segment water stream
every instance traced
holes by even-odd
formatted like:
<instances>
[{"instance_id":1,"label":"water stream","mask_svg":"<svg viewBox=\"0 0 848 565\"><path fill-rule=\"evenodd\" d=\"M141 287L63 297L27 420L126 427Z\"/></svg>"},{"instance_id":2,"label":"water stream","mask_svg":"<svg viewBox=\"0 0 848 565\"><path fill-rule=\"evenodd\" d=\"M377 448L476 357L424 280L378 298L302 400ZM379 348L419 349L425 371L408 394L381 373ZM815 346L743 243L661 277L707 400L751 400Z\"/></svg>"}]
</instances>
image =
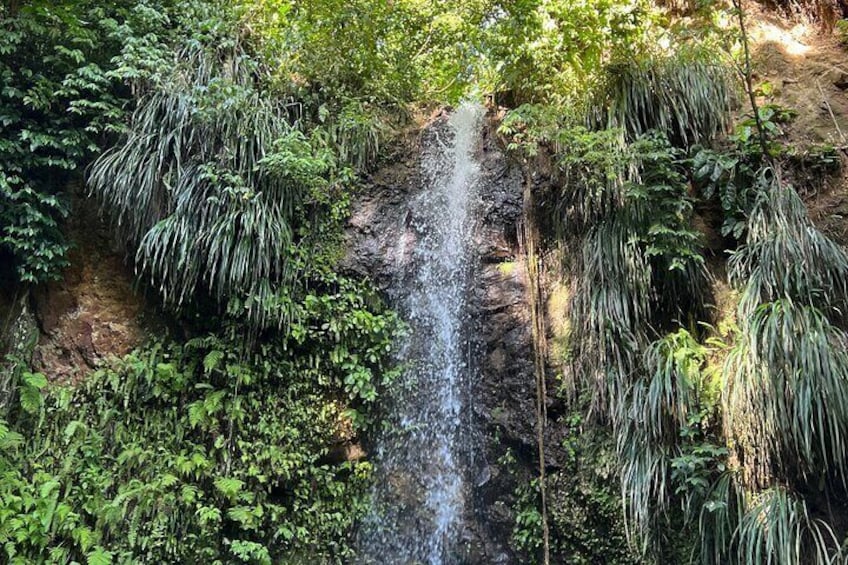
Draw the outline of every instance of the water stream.
<instances>
[{"instance_id":1,"label":"water stream","mask_svg":"<svg viewBox=\"0 0 848 565\"><path fill-rule=\"evenodd\" d=\"M412 251L399 246L398 253L413 253L392 290L412 330L404 349L403 361L409 365L390 402L390 430L379 439L376 454L377 474L372 513L362 527L360 547L364 563L448 565L454 561L470 496L467 475L471 447L467 422L471 376L467 297L476 262L472 241L478 198L480 167L474 156L479 144L483 107L464 103L449 118L446 124L435 124L423 139L422 165L423 190L410 204L409 228L414 234Z\"/></svg>"}]
</instances>

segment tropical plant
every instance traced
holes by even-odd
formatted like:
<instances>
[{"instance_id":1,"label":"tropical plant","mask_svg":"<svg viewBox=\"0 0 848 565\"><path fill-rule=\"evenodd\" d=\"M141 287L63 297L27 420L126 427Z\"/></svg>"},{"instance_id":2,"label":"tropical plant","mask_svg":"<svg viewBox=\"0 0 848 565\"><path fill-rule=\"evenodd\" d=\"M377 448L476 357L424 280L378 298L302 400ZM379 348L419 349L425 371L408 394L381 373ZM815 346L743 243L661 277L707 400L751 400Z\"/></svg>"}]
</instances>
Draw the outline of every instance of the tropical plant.
<instances>
[{"instance_id":1,"label":"tropical plant","mask_svg":"<svg viewBox=\"0 0 848 565\"><path fill-rule=\"evenodd\" d=\"M841 563L844 556L842 551L838 548L838 541L829 526L822 521L811 516L804 501L799 499L783 488L776 487L757 494L748 503L747 511L740 522L737 534L737 558L739 563L802 563L811 558L817 563Z\"/></svg>"},{"instance_id":2,"label":"tropical plant","mask_svg":"<svg viewBox=\"0 0 848 565\"><path fill-rule=\"evenodd\" d=\"M792 477L806 477L812 474L833 472L845 476L846 438L848 431L848 336L841 330L831 325L821 311L813 307L784 298L763 304L752 314L743 331L743 337L728 357L727 378L724 400L729 437L733 438L741 453L748 479L758 485L769 485L775 472Z\"/></svg>"},{"instance_id":3,"label":"tropical plant","mask_svg":"<svg viewBox=\"0 0 848 565\"><path fill-rule=\"evenodd\" d=\"M736 484L730 472L724 472L709 487L697 517L698 523L697 553L693 552L692 557L693 561L697 560L704 565L717 565L731 562L731 550L737 526L741 518L744 506L744 500L736 489Z\"/></svg>"},{"instance_id":4,"label":"tropical plant","mask_svg":"<svg viewBox=\"0 0 848 565\"><path fill-rule=\"evenodd\" d=\"M68 1L28 3L15 10L5 4L0 9L0 71L3 87L0 91L0 251L6 264L13 267L19 281L37 283L57 278L66 264L66 254L69 248L59 227L69 210L65 189L75 170L92 155L99 135L115 127L121 117L124 100L115 90L108 74L110 67L109 56L120 52L119 26L115 18L131 20L134 14L127 2L117 2L107 7ZM144 26L136 19L131 25Z\"/></svg>"},{"instance_id":5,"label":"tropical plant","mask_svg":"<svg viewBox=\"0 0 848 565\"><path fill-rule=\"evenodd\" d=\"M621 466L621 484L625 514L643 554L650 552L656 554L662 546L661 533L669 529L669 512L672 502L678 499L682 501L686 520L691 520L697 514L714 478L724 471L725 450L711 443L712 430L715 426L716 396L710 374L705 369L708 352L688 331L681 329L653 343L645 350L643 364L645 372L639 376L627 392L616 419L619 458Z\"/></svg>"},{"instance_id":6,"label":"tropical plant","mask_svg":"<svg viewBox=\"0 0 848 565\"><path fill-rule=\"evenodd\" d=\"M782 299L789 299L800 304L816 306L828 316L840 320L848 303L848 255L842 248L816 229L807 216L806 208L795 190L782 182L767 169L759 182L760 191L749 217L746 243L729 260L729 275L731 282L745 289L740 306L740 319L748 319L761 304Z\"/></svg>"},{"instance_id":7,"label":"tropical plant","mask_svg":"<svg viewBox=\"0 0 848 565\"><path fill-rule=\"evenodd\" d=\"M623 52L637 52L649 46L655 10L651 3L642 0L577 2L557 0L544 0L537 2L510 2L492 6L483 27L481 50L486 57L483 62L484 74L487 67L494 92L513 106L525 103L540 103L563 107L580 99L585 87L615 54Z\"/></svg>"},{"instance_id":8,"label":"tropical plant","mask_svg":"<svg viewBox=\"0 0 848 565\"><path fill-rule=\"evenodd\" d=\"M44 375L22 372L19 382L19 401L8 422L0 420L0 560L14 564L87 562L91 563L278 562L348 563L352 556L351 527L365 513L371 466L367 461L344 458L342 447L366 426L379 423L373 411L378 395L395 375L390 356L400 328L396 315L382 308L366 286L338 280L296 304L300 312L289 334L246 350L240 326L224 326L217 335L198 336L181 344L155 343L105 367L75 386L49 384Z\"/></svg>"},{"instance_id":9,"label":"tropical plant","mask_svg":"<svg viewBox=\"0 0 848 565\"><path fill-rule=\"evenodd\" d=\"M167 302L179 307L204 288L225 305L230 298L241 299L248 317L256 327L288 320L289 311L268 307L279 290L290 287L296 277L290 258L298 239L297 210L307 202L311 193L329 190L334 159L327 149L318 148L292 124L294 109L262 94L257 81L258 66L236 44L216 47L189 47L178 55L173 74L140 99L124 140L98 158L90 169L89 184L128 241L137 244L136 262L149 274Z\"/></svg>"},{"instance_id":10,"label":"tropical plant","mask_svg":"<svg viewBox=\"0 0 848 565\"><path fill-rule=\"evenodd\" d=\"M697 300L706 281L698 234L687 224L693 210L679 166L677 153L662 136L652 134L617 150L620 158L610 159L592 143L586 144L584 154L573 151L563 159L565 170L564 178L575 183L575 191L584 201L554 209L575 213L553 218L554 225L568 225L569 221L588 230L577 266L578 284L572 303L572 322L577 350L577 365L595 392L594 408L611 417L638 370L641 354L654 337L651 327L658 327L660 320L697 313ZM608 147L615 134L605 132L598 134L604 141L601 147ZM569 192L570 183L562 189L563 196Z\"/></svg>"},{"instance_id":11,"label":"tropical plant","mask_svg":"<svg viewBox=\"0 0 848 565\"><path fill-rule=\"evenodd\" d=\"M341 102L341 107L336 111L329 111L325 105L319 109L319 119L323 121L327 138L326 142L329 147L334 149L338 156L339 161L359 171L365 171L375 164L383 144L391 135L390 120L381 110L368 106L358 99L347 99Z\"/></svg>"},{"instance_id":12,"label":"tropical plant","mask_svg":"<svg viewBox=\"0 0 848 565\"><path fill-rule=\"evenodd\" d=\"M652 130L666 132L673 145L684 147L701 142L707 142L727 130L734 91L728 66L722 63L713 49L684 47L667 54L631 56L628 60L614 62L607 67L590 100L588 118L589 123L597 128L621 129L631 140Z\"/></svg>"},{"instance_id":13,"label":"tropical plant","mask_svg":"<svg viewBox=\"0 0 848 565\"><path fill-rule=\"evenodd\" d=\"M735 537L739 561L786 562L812 561L825 564L840 558L833 533L827 525L811 517L805 501L792 491L793 487L846 479L846 434L848 430L848 336L843 329L848 258L844 250L818 231L813 225L798 194L769 169L762 170L756 180L757 193L747 221L745 243L729 260L729 279L743 290L737 313L741 332L725 363L722 397L725 433L739 463L739 481L751 491ZM715 547L711 553L717 557L720 551Z\"/></svg>"},{"instance_id":14,"label":"tropical plant","mask_svg":"<svg viewBox=\"0 0 848 565\"><path fill-rule=\"evenodd\" d=\"M576 362L579 371L593 391L593 408L600 417L614 414L614 406L623 399L625 390L638 366L639 353L649 342L648 323L650 312L651 272L644 251L634 243L635 235L620 218L612 218L599 225L587 236L583 246L579 285L572 302L573 331L577 350Z\"/></svg>"}]
</instances>

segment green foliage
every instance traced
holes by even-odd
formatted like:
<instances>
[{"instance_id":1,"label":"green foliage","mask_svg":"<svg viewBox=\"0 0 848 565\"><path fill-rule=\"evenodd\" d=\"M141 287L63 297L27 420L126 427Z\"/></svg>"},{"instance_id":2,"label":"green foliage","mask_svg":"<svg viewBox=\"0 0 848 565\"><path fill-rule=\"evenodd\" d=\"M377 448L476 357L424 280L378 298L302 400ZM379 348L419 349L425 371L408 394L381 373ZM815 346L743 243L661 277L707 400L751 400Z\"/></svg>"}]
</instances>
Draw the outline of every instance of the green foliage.
<instances>
[{"instance_id":1,"label":"green foliage","mask_svg":"<svg viewBox=\"0 0 848 565\"><path fill-rule=\"evenodd\" d=\"M738 309L741 332L725 364L722 398L726 435L740 463L740 483L756 490L742 511L706 521L710 543L725 543L727 530L738 528L735 539L739 562L838 562L843 557L830 555L838 545L827 525L812 518L806 502L790 489L795 485L825 484L834 478L844 482L848 423L848 360L843 315L846 299L845 272L848 260L844 250L815 229L797 192L766 169L760 174L755 202L748 218L746 242L730 259L729 280L744 290ZM727 551L714 546L707 552L716 563Z\"/></svg>"},{"instance_id":2,"label":"green foliage","mask_svg":"<svg viewBox=\"0 0 848 565\"><path fill-rule=\"evenodd\" d=\"M698 235L689 224L693 210L680 169L678 152L660 135L651 135L618 149L620 157L610 160L590 142L584 152L575 151L574 145L563 160L566 179L576 179L577 202L572 206L561 207L558 212L576 210L576 215L566 214L554 219L555 225L574 225L587 230L578 269L581 274L572 305L572 322L579 350L578 364L589 378L596 398L594 406L607 415L613 415L631 381L630 376L639 364L639 357L651 339L651 328L670 316L680 316L693 311L705 279ZM569 198L571 184L565 184L561 192L563 200ZM600 133L605 146L610 147L610 133ZM603 166L593 166L600 159Z\"/></svg>"},{"instance_id":3,"label":"green foliage","mask_svg":"<svg viewBox=\"0 0 848 565\"><path fill-rule=\"evenodd\" d=\"M18 372L10 422L0 421L0 546L11 563L253 562L351 561L350 527L365 509L368 463L338 461L332 446L375 424L373 411L393 374L386 361L397 335L397 323L362 288L334 274L354 176L371 168L413 102L454 101L469 93L490 92L496 102L519 106L505 117L500 129L527 158L551 154L555 187L538 196L551 230L573 250L568 259L578 279L571 308L575 361L596 415L611 422L614 438L592 452L580 423L569 423L567 469L550 476L553 549L575 562L635 562L624 541L626 520L644 559L678 563L696 540L702 563L835 560L833 534L791 489L846 478L848 260L843 250L814 229L797 194L763 171L764 163L785 157L813 175L835 171L839 156L826 145L802 153L779 142L792 111L769 102L742 120L725 144L713 139L726 131L733 88L718 54L659 28L669 24L650 1L368 1L221 0L118 2L40 0L0 7L0 255L23 282L54 279L66 262L60 222L67 214L66 184L105 144L112 147L91 166L90 185L132 249L142 272L196 329L220 323L217 334L135 353L74 388L50 386L43 374ZM704 200L718 200L723 216L722 233L744 243L729 262L731 282L745 291L739 308L740 332L725 368L720 404L731 455L719 437L718 378L707 366L712 352L686 330L700 315L706 280L689 180ZM513 543L532 554L540 544L537 484L520 489ZM673 10L708 12L709 2L661 2ZM609 482L621 479L624 512ZM768 134L763 156L756 121ZM769 98L771 86L765 82L756 94Z\"/></svg>"},{"instance_id":4,"label":"green foliage","mask_svg":"<svg viewBox=\"0 0 848 565\"><path fill-rule=\"evenodd\" d=\"M767 137L766 146L770 157L780 156L784 149L783 145L775 140L784 133L780 125L787 123L798 113L794 110L771 103L758 106L757 112L759 116L759 120ZM756 127L757 122L752 112L742 119L738 124L734 133L728 138L738 144L742 152L749 155L762 153L759 136Z\"/></svg>"},{"instance_id":5,"label":"green foliage","mask_svg":"<svg viewBox=\"0 0 848 565\"><path fill-rule=\"evenodd\" d=\"M557 167L555 174L562 187L552 201L554 229L559 230L559 236L563 238L566 234L564 227L574 225L568 232L580 231L610 215L624 206L625 194L625 184L632 171L631 165L637 157L623 141L618 130L591 131L581 126L569 127L570 118L561 116L553 107L537 105L522 105L506 115L499 129L500 133L510 137L510 149L520 151L530 157L535 157L544 148L549 148L553 154ZM573 220L574 224L564 221L565 217Z\"/></svg>"},{"instance_id":6,"label":"green foliage","mask_svg":"<svg viewBox=\"0 0 848 565\"><path fill-rule=\"evenodd\" d=\"M58 222L68 214L67 205L54 195L42 193L31 186L24 186L19 176L10 177L4 175L0 180L3 200L0 204L0 224L2 228L0 243L15 263L17 276L22 282L36 283L56 278L66 264L65 256L69 248L63 239Z\"/></svg>"},{"instance_id":7,"label":"green foliage","mask_svg":"<svg viewBox=\"0 0 848 565\"><path fill-rule=\"evenodd\" d=\"M760 305L746 323L743 336L728 359L725 405L728 428L744 458L745 466L751 480L759 484L768 484L776 470L793 477L833 471L844 477L848 428L848 357L846 351L847 335L830 324L819 309L787 299L781 299Z\"/></svg>"},{"instance_id":8,"label":"green foliage","mask_svg":"<svg viewBox=\"0 0 848 565\"><path fill-rule=\"evenodd\" d=\"M848 302L848 254L838 245L816 229L808 217L805 206L793 188L782 184L766 172L760 185L763 189L759 194L749 218L746 242L729 260L729 275L731 282L745 289L740 307L740 319L748 319L761 304L785 298L818 307L828 316L841 319Z\"/></svg>"},{"instance_id":9,"label":"green foliage","mask_svg":"<svg viewBox=\"0 0 848 565\"><path fill-rule=\"evenodd\" d=\"M718 565L733 562L737 528L744 514L745 508L744 493L740 491L732 472L726 471L719 475L709 488L703 500L698 518L698 551L692 555L693 560L697 556L704 565Z\"/></svg>"},{"instance_id":10,"label":"green foliage","mask_svg":"<svg viewBox=\"0 0 848 565\"><path fill-rule=\"evenodd\" d=\"M323 0L304 3L287 0L269 0L259 3L246 0L240 2L247 27L258 31L260 50L275 69L276 82L314 108L326 103L334 112L343 111L351 100L404 113L404 104L421 101L456 102L469 90L482 55L481 35L487 22L499 9L498 3L485 0L475 0L461 3L414 0L400 0L393 2Z\"/></svg>"},{"instance_id":11,"label":"green foliage","mask_svg":"<svg viewBox=\"0 0 848 565\"><path fill-rule=\"evenodd\" d=\"M255 64L242 50L225 45L216 49L190 48L181 54L173 72L140 100L124 140L93 163L88 182L130 241L138 244L137 261L147 271L168 302L180 307L203 287L224 304L231 298L243 299L247 316L256 327L286 320L290 312L270 312L266 305L281 286L288 289L295 277L290 259L296 241L296 214L311 192L327 191L330 186L329 173L335 162L327 150L316 149L304 135L289 124L287 108L258 90Z\"/></svg>"},{"instance_id":12,"label":"green foliage","mask_svg":"<svg viewBox=\"0 0 848 565\"><path fill-rule=\"evenodd\" d=\"M583 86L595 76L613 53L637 51L647 45L654 13L650 3L641 0L615 1L606 0L573 2L558 0L543 0L538 2L507 2L493 9L482 38L483 52L488 55L482 76L489 77L495 92L502 92L516 105L523 103L545 103L561 106L580 98Z\"/></svg>"},{"instance_id":13,"label":"green foliage","mask_svg":"<svg viewBox=\"0 0 848 565\"><path fill-rule=\"evenodd\" d=\"M768 104L759 108L760 120L766 134L766 146L770 155L764 156L753 116L749 115L742 119L728 139L732 144L722 148L713 148L696 145L690 149L692 176L704 199L717 199L723 212L722 234L741 241L747 228L747 220L760 194L768 191L772 173L764 168L769 157L791 156L792 152L776 139L783 133L779 125L792 118L792 111L774 104ZM833 160L822 147L822 159L817 159L811 154L812 166L827 170Z\"/></svg>"},{"instance_id":14,"label":"green foliage","mask_svg":"<svg viewBox=\"0 0 848 565\"><path fill-rule=\"evenodd\" d=\"M365 171L376 162L383 143L389 136L388 118L376 109L368 107L361 101L354 99L346 99L338 111L330 113L324 105L319 110L319 117L327 123L324 127L326 134L326 144L335 149L341 162L360 171Z\"/></svg>"},{"instance_id":15,"label":"green foliage","mask_svg":"<svg viewBox=\"0 0 848 565\"><path fill-rule=\"evenodd\" d=\"M520 484L515 493L514 518L514 524L511 542L521 551L531 555L537 554L542 545L542 516L539 510L540 504L540 497L538 480L534 479L527 484Z\"/></svg>"},{"instance_id":16,"label":"green foliage","mask_svg":"<svg viewBox=\"0 0 848 565\"><path fill-rule=\"evenodd\" d=\"M792 167L800 171L809 175L813 180L826 178L829 175L836 174L842 170L842 162L839 150L831 144L827 143L815 144L804 148L791 147L786 151L786 155Z\"/></svg>"},{"instance_id":17,"label":"green foliage","mask_svg":"<svg viewBox=\"0 0 848 565\"><path fill-rule=\"evenodd\" d=\"M560 419L556 425L566 432L563 446L567 455L564 459L562 469L548 474L546 483L553 554L561 556L564 562L586 565L599 562L624 565L639 562L639 557L628 545L620 492L615 483L619 480L614 440L607 431L585 424L579 413L572 413Z\"/></svg>"},{"instance_id":18,"label":"green foliage","mask_svg":"<svg viewBox=\"0 0 848 565\"><path fill-rule=\"evenodd\" d=\"M736 239L741 239L747 228L747 216L758 193L757 178L758 163L752 163L750 157L759 161L759 151L755 155L735 151L725 152L697 146L692 149L694 155L692 162L693 176L705 200L717 199L722 209L723 222L720 231L722 236L731 236Z\"/></svg>"},{"instance_id":19,"label":"green foliage","mask_svg":"<svg viewBox=\"0 0 848 565\"><path fill-rule=\"evenodd\" d=\"M12 563L88 563L295 562L304 554L313 562L347 562L351 557L350 532L353 522L365 512L370 463L336 459L331 450L369 423L377 393L394 375L388 363L399 325L394 315L368 305L365 289L342 282L337 291L311 295L299 305L300 313L289 337L266 340L252 352L217 336L197 337L181 345L154 345L95 373L75 388L47 384L43 376L24 373L21 382L21 407L12 426L0 421L0 542L5 559ZM39 401L30 401L23 391L32 389ZM349 375L356 374L358 386L349 386Z\"/></svg>"},{"instance_id":20,"label":"green foliage","mask_svg":"<svg viewBox=\"0 0 848 565\"><path fill-rule=\"evenodd\" d=\"M573 250L580 241L580 252L568 254L569 267L576 278L570 313L575 345L575 367L585 394L591 395L590 410L612 424L620 475L625 525L638 557L623 561L684 562L697 547L704 562L727 562L742 511L728 467L729 451L724 445L719 408L721 381L707 360L714 353L681 327L706 315L699 305L707 289L705 262L699 248L700 235L692 226L695 202L688 183L694 177L708 193L707 199L720 194L732 219L742 225L753 204L755 171L760 167L752 146L736 138L734 148L742 157L695 145L708 144L727 130L733 91L729 70L714 50L681 44L666 52L623 50L601 74L596 70L586 104L567 111L551 105L524 105L507 114L500 131L510 137L510 148L532 158L546 152L554 163L554 189L540 195L556 238ZM737 196L727 179L737 179L751 201ZM662 339L662 330L677 329ZM565 512L552 503L553 514Z\"/></svg>"},{"instance_id":21,"label":"green foliage","mask_svg":"<svg viewBox=\"0 0 848 565\"><path fill-rule=\"evenodd\" d=\"M395 7L387 4L362 1L344 2L336 0L305 3L287 1L271 3L272 9L283 18L261 19L265 27L264 34L275 52L269 54L278 61L282 72L289 74L284 79L311 91L326 90L329 97L338 98L357 96L394 100L408 100L415 86L417 66L402 67L401 62L410 60L411 54L408 50L419 40L415 28L411 28L406 41L400 41L404 23L409 22L410 14L407 1ZM251 17L261 17L262 13L253 13Z\"/></svg>"},{"instance_id":22,"label":"green foliage","mask_svg":"<svg viewBox=\"0 0 848 565\"><path fill-rule=\"evenodd\" d=\"M21 407L26 413L35 414L39 412L42 406L43 401L41 392L47 384L47 380L43 374L35 373L23 372L21 379L21 383L18 390Z\"/></svg>"},{"instance_id":23,"label":"green foliage","mask_svg":"<svg viewBox=\"0 0 848 565\"><path fill-rule=\"evenodd\" d=\"M695 297L699 295L703 261L699 250L700 234L691 228L691 219L693 215L693 201L687 194L686 178L681 167L681 152L675 149L663 135L654 133L638 138L630 147L639 171L637 178L627 186L627 200L643 214L640 241L644 246L646 255L658 271L666 273L667 277L662 277L658 284L667 287L675 297ZM689 288L673 288L681 283ZM675 278L677 273L682 274L682 281Z\"/></svg>"},{"instance_id":24,"label":"green foliage","mask_svg":"<svg viewBox=\"0 0 848 565\"><path fill-rule=\"evenodd\" d=\"M103 70L89 59L98 49L107 31L97 24L86 24L83 19L93 15L95 22L105 16L102 9L86 14L74 10L70 3L60 4L54 13L39 2L14 14L7 8L0 8L0 51L2 58L0 65L3 87L0 91L0 239L0 249L11 255L19 279L28 283L53 279L66 263L64 257L67 249L57 223L67 215L67 206L58 196L62 181L93 148L93 137L105 127L119 110L117 100L104 89ZM82 102L101 104L100 112L95 113Z\"/></svg>"},{"instance_id":25,"label":"green foliage","mask_svg":"<svg viewBox=\"0 0 848 565\"><path fill-rule=\"evenodd\" d=\"M324 0L305 3L288 0L267 0L260 3L244 0L238 3L247 25L258 33L252 39L277 71L277 81L309 104L330 103L336 110L343 106L338 103L352 98L396 109L411 101L455 102L468 93L493 92L515 103L534 102L561 103L580 94L582 85L598 72L613 53L638 49L648 44L657 11L645 0L576 2L557 0L500 2L489 0L472 0L460 3L443 1L401 0L390 2Z\"/></svg>"},{"instance_id":26,"label":"green foliage","mask_svg":"<svg viewBox=\"0 0 848 565\"><path fill-rule=\"evenodd\" d=\"M630 140L653 130L664 131L677 146L687 146L703 141L709 141L727 129L733 93L729 69L713 51L702 48L696 49L683 47L672 53L653 56L636 53L623 62L615 62L609 65L594 92L589 112L589 121L601 128L622 129Z\"/></svg>"},{"instance_id":27,"label":"green foliage","mask_svg":"<svg viewBox=\"0 0 848 565\"><path fill-rule=\"evenodd\" d=\"M626 518L635 526L634 532L643 554L649 551L655 554L671 542L663 536L672 535L697 517L703 500L716 476L724 471L727 450L714 444L716 416L717 388L712 375L706 368L709 350L697 342L688 331L681 329L655 342L644 351L645 376L637 379L629 391L618 416L618 453L622 468L622 491ZM684 523L678 527L670 522L671 504L678 499L684 510Z\"/></svg>"},{"instance_id":28,"label":"green foliage","mask_svg":"<svg viewBox=\"0 0 848 565\"><path fill-rule=\"evenodd\" d=\"M841 19L835 23L835 34L840 43L844 46L848 46L848 19Z\"/></svg>"},{"instance_id":29,"label":"green foliage","mask_svg":"<svg viewBox=\"0 0 848 565\"><path fill-rule=\"evenodd\" d=\"M806 504L782 488L773 488L756 495L740 525L738 533L738 559L740 563L801 563L808 559L814 559L816 563L843 563L844 556L842 551L835 551L831 548L838 545L836 538L827 524L810 516Z\"/></svg>"},{"instance_id":30,"label":"green foliage","mask_svg":"<svg viewBox=\"0 0 848 565\"><path fill-rule=\"evenodd\" d=\"M75 171L90 159L103 135L119 128L127 98L117 86L124 78L141 72L139 65L148 65L150 36L161 31L168 20L157 13L165 10L166 3L153 0L140 3L122 1L109 3L86 1L39 2L27 2L13 13L11 8L0 7L0 75L3 87L0 91L0 251L10 257L19 280L33 284L56 278L65 265L68 246L61 233L60 222L69 212L64 192Z\"/></svg>"},{"instance_id":31,"label":"green foliage","mask_svg":"<svg viewBox=\"0 0 848 565\"><path fill-rule=\"evenodd\" d=\"M638 262L653 262L658 270L684 274L680 281L671 276L658 279L673 285L681 282L697 285L703 260L698 250L699 235L688 225L693 212L693 200L686 194L686 162L681 151L672 146L664 135L652 131L626 144L622 139L620 130L591 131L579 126L569 127L554 115L549 107L525 105L510 113L500 127L501 133L511 136L511 147L533 157L544 146L551 148L557 168L555 172L559 187L556 194L547 197L553 200L550 222L560 238L582 233L596 234L603 230L619 231L625 244L618 247L618 255L630 248L642 249L645 257L624 262L636 270ZM698 287L673 289L675 295L696 294Z\"/></svg>"}]
</instances>

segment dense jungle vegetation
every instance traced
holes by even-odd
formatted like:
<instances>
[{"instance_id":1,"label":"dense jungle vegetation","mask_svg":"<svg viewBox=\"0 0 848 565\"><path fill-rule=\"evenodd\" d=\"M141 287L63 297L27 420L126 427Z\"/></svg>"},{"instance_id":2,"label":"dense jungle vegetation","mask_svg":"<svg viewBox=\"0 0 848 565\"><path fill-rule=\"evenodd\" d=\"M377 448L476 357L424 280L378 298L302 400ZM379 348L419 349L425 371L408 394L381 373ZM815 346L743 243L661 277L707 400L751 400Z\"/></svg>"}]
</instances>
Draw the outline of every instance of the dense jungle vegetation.
<instances>
[{"instance_id":1,"label":"dense jungle vegetation","mask_svg":"<svg viewBox=\"0 0 848 565\"><path fill-rule=\"evenodd\" d=\"M840 151L831 145L795 148L780 136L794 112L769 101L770 84L752 78L742 6L710 0L465 0L140 0L5 0L0 14L0 281L19 309L32 289L62 277L70 247L63 227L70 212L71 186L82 183L91 206L97 206L169 322L167 331L144 347L70 384L31 370L32 336L15 343L6 320L0 408L0 561L12 563L345 563L355 560L352 531L366 511L372 464L366 459L341 459L331 449L340 439L380 426L379 400L397 372L392 355L406 328L368 283L338 273L349 203L399 133L424 110L472 96L506 108L499 130L515 158L551 178L534 200L557 276L571 283L567 333L554 364L570 412L552 425L568 428L575 459L604 469L580 494L609 534L601 535L556 495L544 513L538 504L541 489L554 489L560 476L522 488L513 543L530 558L548 561L550 552L578 563L844 563L848 528L848 253L815 227L792 182L839 171ZM829 26L844 15L836 3L791 3ZM734 304L728 313L713 309L716 277L728 279ZM708 217L720 234L721 249L706 250L697 218Z\"/></svg>"}]
</instances>

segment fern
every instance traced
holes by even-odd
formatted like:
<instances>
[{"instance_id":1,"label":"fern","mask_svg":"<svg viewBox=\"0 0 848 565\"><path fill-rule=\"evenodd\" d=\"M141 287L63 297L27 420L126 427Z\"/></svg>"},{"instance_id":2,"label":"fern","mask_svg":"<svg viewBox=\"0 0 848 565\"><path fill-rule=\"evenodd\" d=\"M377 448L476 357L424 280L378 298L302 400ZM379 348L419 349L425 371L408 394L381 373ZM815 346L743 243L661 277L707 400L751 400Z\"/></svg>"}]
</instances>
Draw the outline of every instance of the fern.
<instances>
[{"instance_id":1,"label":"fern","mask_svg":"<svg viewBox=\"0 0 848 565\"><path fill-rule=\"evenodd\" d=\"M87 565L112 565L112 553L98 546L95 550L87 554L86 559Z\"/></svg>"},{"instance_id":2,"label":"fern","mask_svg":"<svg viewBox=\"0 0 848 565\"><path fill-rule=\"evenodd\" d=\"M47 384L44 374L24 372L21 379L21 384L19 388L20 403L25 412L32 414L37 414L42 405L43 399L41 391Z\"/></svg>"},{"instance_id":3,"label":"fern","mask_svg":"<svg viewBox=\"0 0 848 565\"><path fill-rule=\"evenodd\" d=\"M214 370L218 367L225 355L224 351L214 350L208 353L204 358L203 363L204 370L208 373Z\"/></svg>"},{"instance_id":4,"label":"fern","mask_svg":"<svg viewBox=\"0 0 848 565\"><path fill-rule=\"evenodd\" d=\"M214 480L215 488L228 499L235 499L244 486L244 482L238 479L225 477L221 477Z\"/></svg>"},{"instance_id":5,"label":"fern","mask_svg":"<svg viewBox=\"0 0 848 565\"><path fill-rule=\"evenodd\" d=\"M254 542L239 540L233 540L230 545L230 549L234 556L243 562L250 563L255 563L261 565L271 565L272 561L267 548L260 544Z\"/></svg>"}]
</instances>

